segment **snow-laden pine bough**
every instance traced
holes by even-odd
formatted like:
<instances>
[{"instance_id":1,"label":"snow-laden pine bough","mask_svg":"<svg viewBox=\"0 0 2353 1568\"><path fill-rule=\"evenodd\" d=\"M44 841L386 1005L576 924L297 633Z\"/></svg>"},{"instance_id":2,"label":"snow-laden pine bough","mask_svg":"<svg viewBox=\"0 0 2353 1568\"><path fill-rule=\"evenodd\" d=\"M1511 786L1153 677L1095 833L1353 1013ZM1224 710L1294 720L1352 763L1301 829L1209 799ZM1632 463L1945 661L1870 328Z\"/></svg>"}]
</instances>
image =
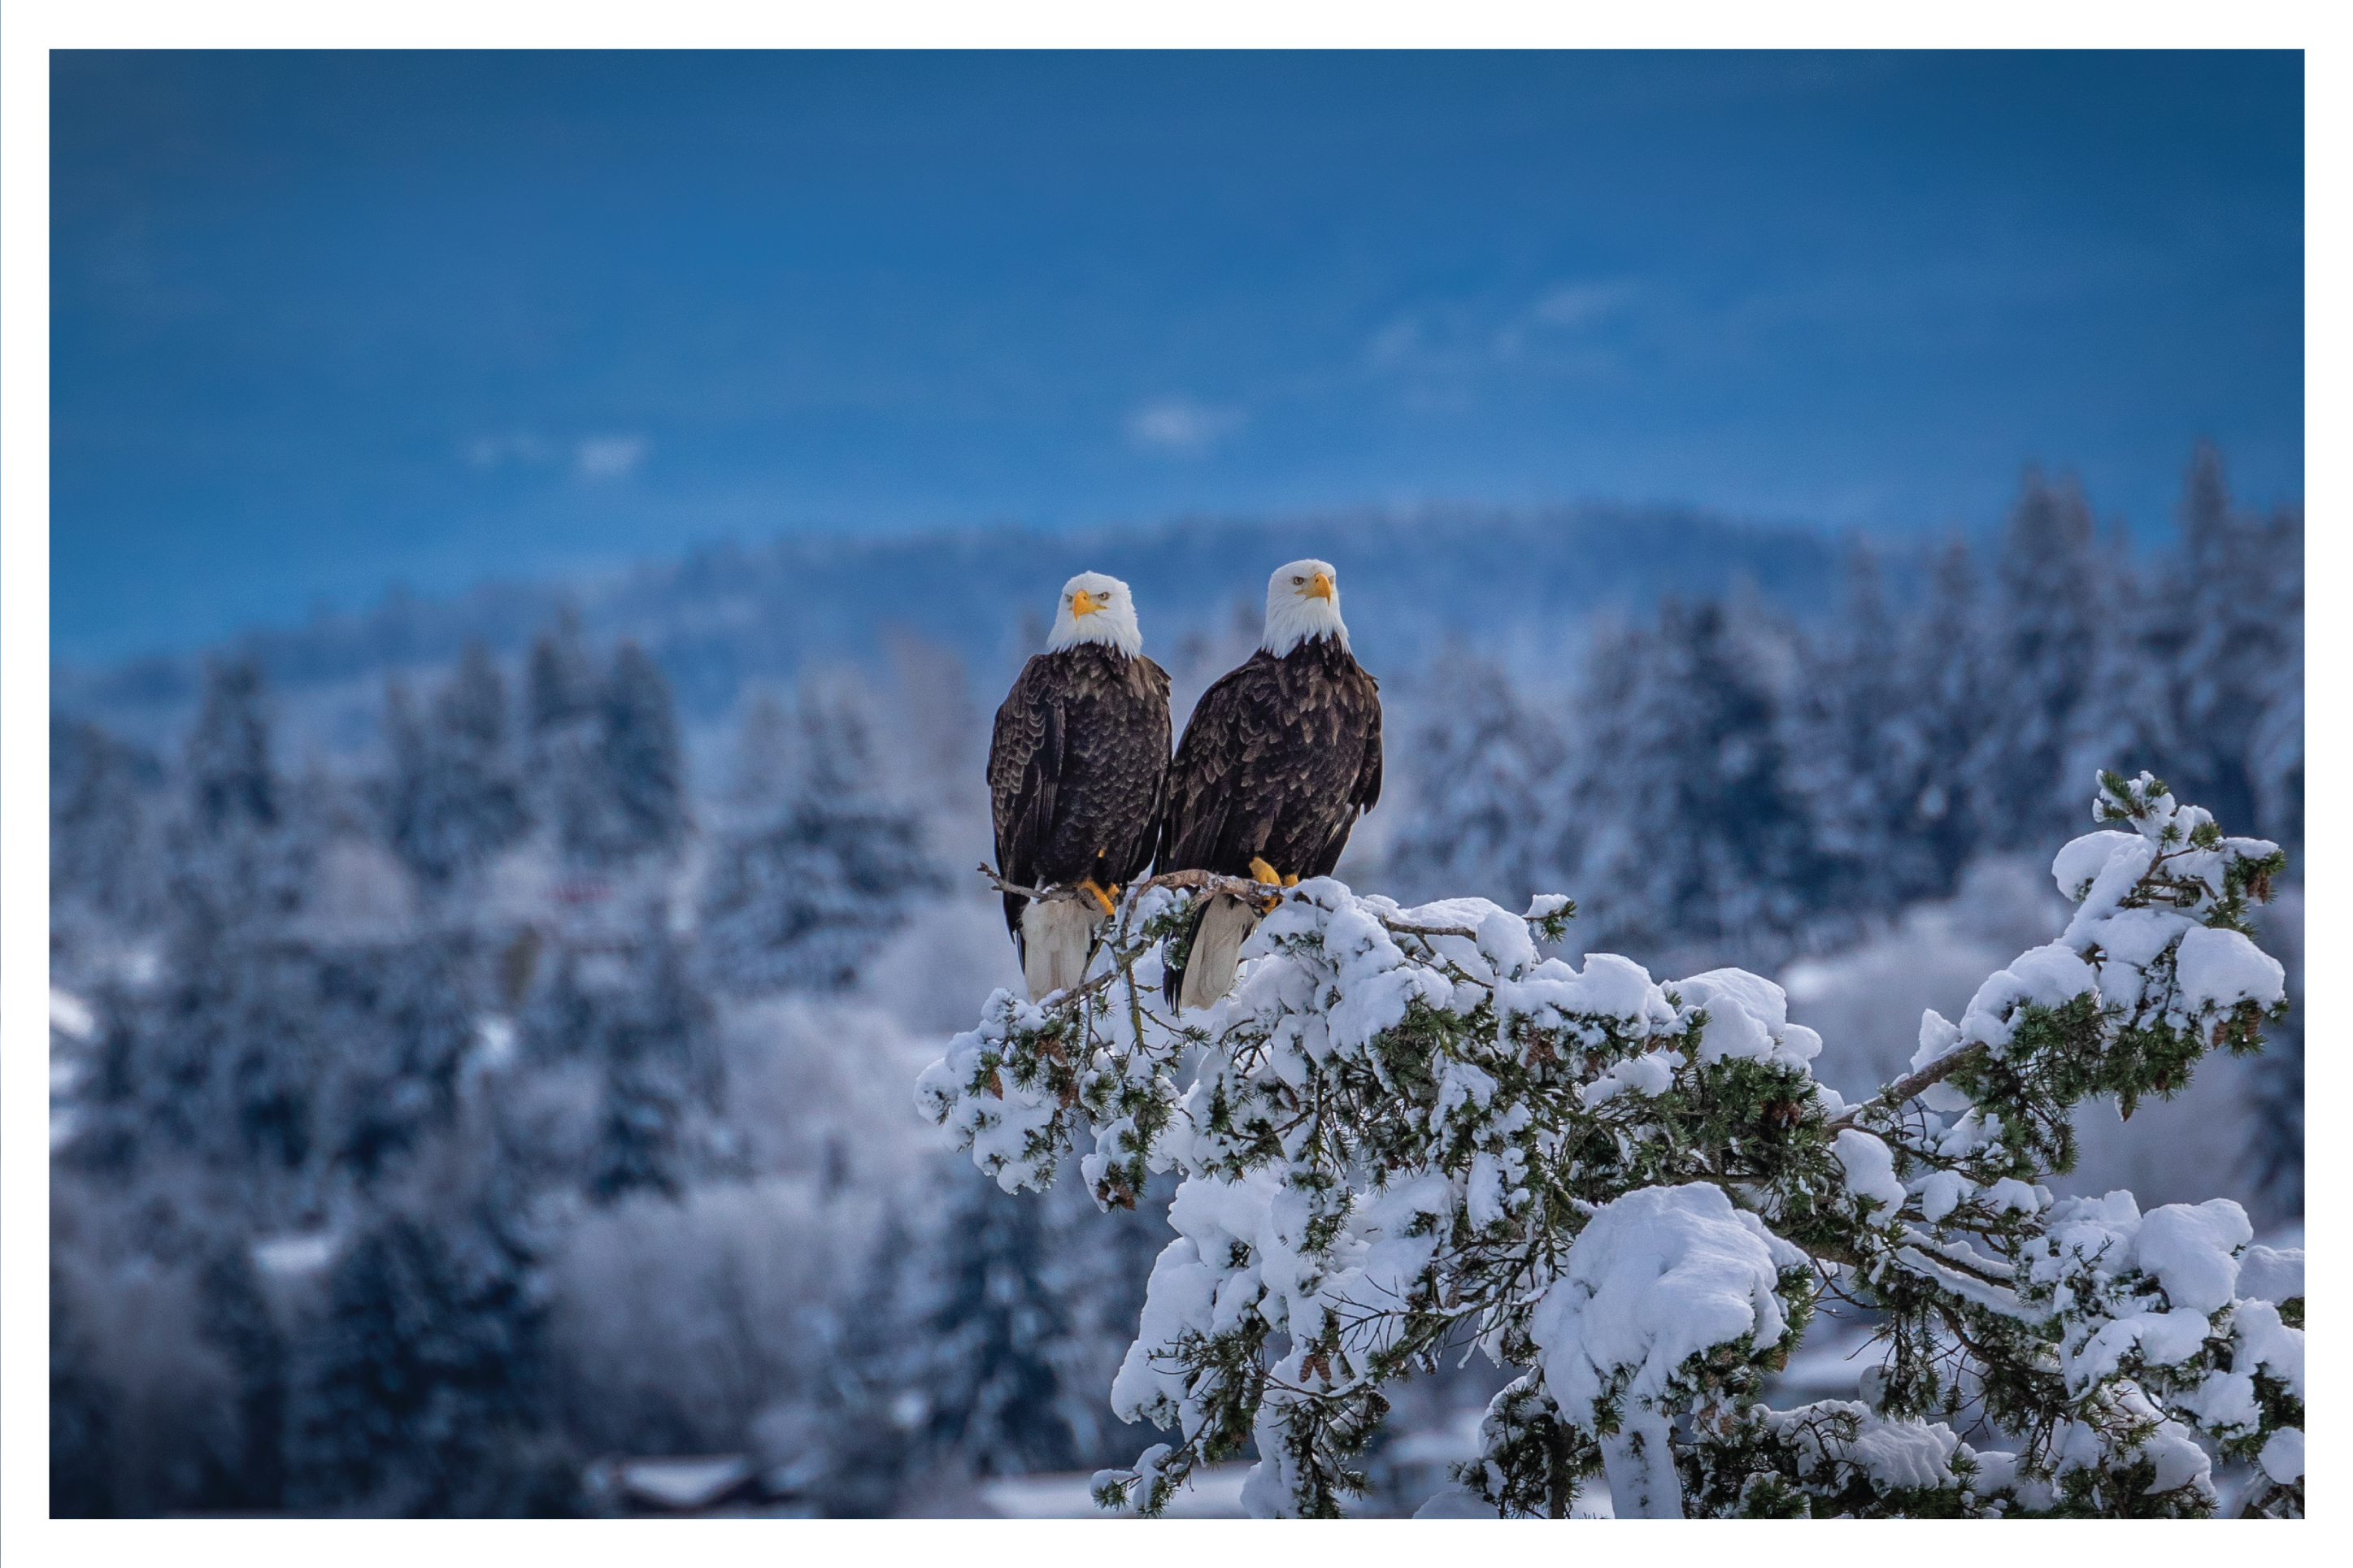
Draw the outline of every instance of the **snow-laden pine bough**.
<instances>
[{"instance_id":1,"label":"snow-laden pine bough","mask_svg":"<svg viewBox=\"0 0 2353 1568\"><path fill-rule=\"evenodd\" d=\"M2285 865L2275 845L2232 837L2151 779L2102 774L2095 831L2059 852L2053 875L2078 908L2064 934L1989 977L1957 1024L1926 1013L1913 1074L1853 1107L1810 1075L1820 1038L1788 1020L1779 987L1736 969L1659 984L1625 957L1539 958L1535 942L1563 937L1568 900L1544 896L1523 916L1475 899L1405 909L1323 878L1277 890L1232 995L1176 1025L1159 1007L1157 943L1181 926L1189 889L1142 884L1124 902L1099 975L1036 1006L1003 991L920 1079L915 1098L1006 1190L1046 1188L1073 1153L1099 1205L1130 1205L1151 1172L1183 1173L1136 1339L1112 1391L1115 1412L1175 1430L1127 1468L1096 1477L1097 1501L1156 1513L1197 1465L1258 1446L1243 1501L1257 1515L1332 1516L1364 1479L1351 1465L1386 1414L1383 1387L1467 1342L1522 1374L1489 1407L1481 1454L1424 1512L1566 1517L1580 1486L1604 1476L1618 1515L2300 1515L2303 1505L2303 1255L2254 1247L2246 1215L2227 1199L2140 1213L2129 1194L2056 1201L2042 1181L2073 1163L2072 1110L2088 1098L2173 1093L2210 1047L2248 1053L2284 1005L2282 968L2249 940L2247 915ZM1854 1399L1771 1410L1757 1397L1826 1295L1875 1315L1882 1354Z\"/></svg>"}]
</instances>

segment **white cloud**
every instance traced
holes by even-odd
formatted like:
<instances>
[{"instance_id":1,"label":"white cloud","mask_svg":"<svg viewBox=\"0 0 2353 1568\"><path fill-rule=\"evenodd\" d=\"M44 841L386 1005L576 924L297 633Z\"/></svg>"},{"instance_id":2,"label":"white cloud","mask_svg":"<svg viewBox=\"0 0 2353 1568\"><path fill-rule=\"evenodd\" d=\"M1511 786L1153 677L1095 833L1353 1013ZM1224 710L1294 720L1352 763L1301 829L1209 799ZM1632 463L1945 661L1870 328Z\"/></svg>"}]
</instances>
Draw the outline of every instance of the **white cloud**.
<instances>
[{"instance_id":1,"label":"white cloud","mask_svg":"<svg viewBox=\"0 0 2353 1568\"><path fill-rule=\"evenodd\" d=\"M477 436L460 445L460 457L472 467L493 468L510 463L530 464L545 460L549 454L546 445L538 437L527 432Z\"/></svg>"},{"instance_id":2,"label":"white cloud","mask_svg":"<svg viewBox=\"0 0 2353 1568\"><path fill-rule=\"evenodd\" d=\"M1419 322L1410 315L1395 320L1377 332L1367 344L1366 354L1373 363L1385 366L1400 363L1415 353L1420 345L1421 331Z\"/></svg>"},{"instance_id":3,"label":"white cloud","mask_svg":"<svg viewBox=\"0 0 2353 1568\"><path fill-rule=\"evenodd\" d=\"M1550 326L1571 328L1585 326L1617 314L1635 292L1630 284L1611 282L1563 285L1553 289L1535 304L1532 312L1535 320Z\"/></svg>"},{"instance_id":4,"label":"white cloud","mask_svg":"<svg viewBox=\"0 0 2353 1568\"><path fill-rule=\"evenodd\" d=\"M647 441L639 436L601 436L582 439L575 448L575 468L584 478L607 479L623 477L636 469L644 458L648 447Z\"/></svg>"},{"instance_id":5,"label":"white cloud","mask_svg":"<svg viewBox=\"0 0 2353 1568\"><path fill-rule=\"evenodd\" d=\"M1169 456L1194 456L1201 454L1240 426L1243 417L1238 410L1213 408L1179 395L1148 402L1131 412L1124 424L1130 443L1143 450Z\"/></svg>"}]
</instances>

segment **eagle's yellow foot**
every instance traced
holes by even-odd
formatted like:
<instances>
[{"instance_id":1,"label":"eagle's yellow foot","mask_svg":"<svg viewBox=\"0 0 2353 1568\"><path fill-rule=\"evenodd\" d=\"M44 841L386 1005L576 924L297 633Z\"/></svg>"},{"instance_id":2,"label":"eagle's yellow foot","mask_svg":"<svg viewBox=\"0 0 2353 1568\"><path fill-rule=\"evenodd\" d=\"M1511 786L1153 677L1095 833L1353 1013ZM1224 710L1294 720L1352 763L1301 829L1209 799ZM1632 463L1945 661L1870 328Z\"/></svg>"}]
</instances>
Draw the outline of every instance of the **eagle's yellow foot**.
<instances>
[{"instance_id":1,"label":"eagle's yellow foot","mask_svg":"<svg viewBox=\"0 0 2353 1568\"><path fill-rule=\"evenodd\" d=\"M1259 857L1253 857L1248 866L1253 879L1261 883L1277 886L1283 886L1283 879L1266 860Z\"/></svg>"},{"instance_id":2,"label":"eagle's yellow foot","mask_svg":"<svg viewBox=\"0 0 2353 1568\"><path fill-rule=\"evenodd\" d=\"M1301 879L1295 874L1288 874L1282 878L1282 885L1287 888L1295 887Z\"/></svg>"},{"instance_id":3,"label":"eagle's yellow foot","mask_svg":"<svg viewBox=\"0 0 2353 1568\"><path fill-rule=\"evenodd\" d=\"M1088 895L1102 910L1105 916L1112 916L1115 911L1113 898L1118 889L1115 883L1110 894L1091 878L1079 883L1079 890Z\"/></svg>"}]
</instances>

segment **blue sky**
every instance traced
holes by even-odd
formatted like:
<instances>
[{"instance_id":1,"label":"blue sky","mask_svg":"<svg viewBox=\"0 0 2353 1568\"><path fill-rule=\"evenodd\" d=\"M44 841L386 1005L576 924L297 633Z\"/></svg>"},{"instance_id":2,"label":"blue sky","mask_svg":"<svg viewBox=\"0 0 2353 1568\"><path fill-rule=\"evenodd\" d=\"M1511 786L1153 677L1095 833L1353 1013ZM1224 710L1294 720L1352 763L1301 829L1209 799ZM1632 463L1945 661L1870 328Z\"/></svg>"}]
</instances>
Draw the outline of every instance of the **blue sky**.
<instances>
[{"instance_id":1,"label":"blue sky","mask_svg":"<svg viewBox=\"0 0 2353 1568\"><path fill-rule=\"evenodd\" d=\"M373 600L396 580L424 593L675 552L701 540L1018 521L1053 526L1440 499L1688 501L1741 515L1892 530L1990 522L2030 459L2079 473L2099 510L2161 536L2193 438L2213 437L2247 500L2295 499L2302 491L2302 64L2284 54L1444 55L195 54L53 56L53 651L104 659Z\"/></svg>"}]
</instances>

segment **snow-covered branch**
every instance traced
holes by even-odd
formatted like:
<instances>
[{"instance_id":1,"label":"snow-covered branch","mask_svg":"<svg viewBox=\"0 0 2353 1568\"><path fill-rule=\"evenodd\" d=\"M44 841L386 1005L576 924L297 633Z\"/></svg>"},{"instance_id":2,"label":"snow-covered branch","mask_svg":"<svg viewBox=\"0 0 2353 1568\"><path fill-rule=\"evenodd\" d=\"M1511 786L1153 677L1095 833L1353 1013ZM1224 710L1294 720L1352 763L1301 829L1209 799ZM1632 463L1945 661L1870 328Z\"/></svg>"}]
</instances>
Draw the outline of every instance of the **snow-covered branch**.
<instances>
[{"instance_id":1,"label":"snow-covered branch","mask_svg":"<svg viewBox=\"0 0 2353 1568\"><path fill-rule=\"evenodd\" d=\"M1485 1458L1464 1470L1449 1507L1564 1515L1579 1484L1606 1476L1618 1513L2211 1513L2221 1466L2259 1511L2301 1510L2301 1257L2251 1248L2246 1217L2226 1201L2139 1214L2129 1196L2058 1202L2042 1181L2072 1163L2071 1110L2085 1098L2172 1093L2210 1047L2249 1050L2282 1003L2281 969L2248 939L2246 914L2284 864L2274 845L2232 837L2149 779L2104 775L2095 816L2107 827L2065 846L2052 874L2079 908L2066 933L1989 976L1957 1025L1926 1014L1914 1072L1854 1108L1811 1077L1819 1038L1788 1020L1779 987L1736 969L1662 983L1625 957L1540 957L1569 908L1546 897L1520 915L1476 899L1405 908L1322 878L1286 889L1192 873L1129 889L1087 985L1033 1005L1002 991L918 1081L917 1099L1007 1190L1047 1187L1073 1153L1099 1204L1128 1203L1155 1171L1183 1173L1137 1337L1112 1394L1116 1414L1173 1428L1176 1439L1097 1479L1100 1498L1155 1512L1196 1466L1257 1442L1247 1503L1259 1513L1330 1515L1362 1480L1351 1465L1388 1407L1381 1391L1465 1337L1523 1374L1490 1410ZM1858 1401L1770 1411L1756 1396L1830 1290L1883 1315L1886 1356ZM1232 994L1179 1020L1159 1005L1159 943L1180 928L1190 897L1231 891L1268 905Z\"/></svg>"}]
</instances>

